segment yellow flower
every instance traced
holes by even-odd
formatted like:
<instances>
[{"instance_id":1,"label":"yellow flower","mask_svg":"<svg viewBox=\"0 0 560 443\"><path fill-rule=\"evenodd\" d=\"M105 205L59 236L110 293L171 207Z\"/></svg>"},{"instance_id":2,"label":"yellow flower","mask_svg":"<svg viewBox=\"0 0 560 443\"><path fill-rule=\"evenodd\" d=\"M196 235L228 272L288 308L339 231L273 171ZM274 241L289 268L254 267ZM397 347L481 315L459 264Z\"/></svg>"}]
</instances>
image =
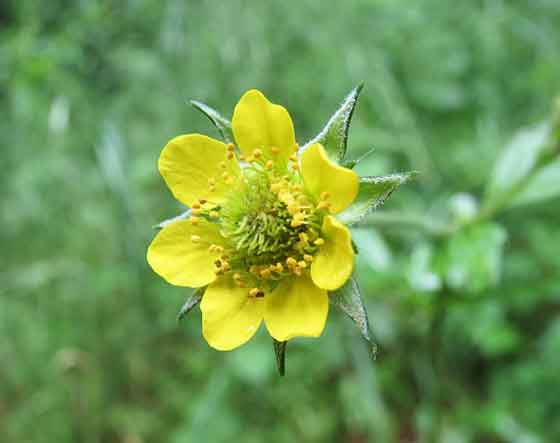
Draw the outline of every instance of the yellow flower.
<instances>
[{"instance_id":1,"label":"yellow flower","mask_svg":"<svg viewBox=\"0 0 560 443\"><path fill-rule=\"evenodd\" d=\"M203 334L210 346L219 350L230 350L243 344L253 336L263 320L271 336L282 342L298 336L317 337L323 332L328 312L328 292L343 286L353 271L354 253L350 232L335 216L349 206L357 195L360 180L356 173L329 160L323 147L318 142L301 151L296 143L291 117L284 107L270 103L257 89L244 94L235 108L231 124L237 147L197 134L182 135L173 139L164 147L159 160L159 170L174 196L181 202L191 207L193 217L170 223L161 230L148 248L147 259L152 269L170 283L178 286L207 287L201 302Z\"/></svg>"}]
</instances>

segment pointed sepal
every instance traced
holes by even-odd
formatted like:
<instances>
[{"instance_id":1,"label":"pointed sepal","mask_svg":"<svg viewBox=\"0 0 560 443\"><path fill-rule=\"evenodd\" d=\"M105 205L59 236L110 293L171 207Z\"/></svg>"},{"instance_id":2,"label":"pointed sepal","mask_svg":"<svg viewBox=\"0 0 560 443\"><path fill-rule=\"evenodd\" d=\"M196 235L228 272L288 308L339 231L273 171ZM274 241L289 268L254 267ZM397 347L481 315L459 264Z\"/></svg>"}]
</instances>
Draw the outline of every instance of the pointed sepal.
<instances>
[{"instance_id":1,"label":"pointed sepal","mask_svg":"<svg viewBox=\"0 0 560 443\"><path fill-rule=\"evenodd\" d=\"M367 311L362 299L360 288L355 280L352 276L341 288L329 294L330 303L344 312L355 324L358 328L361 335L368 343L372 357L375 358L377 353L377 345L374 340L369 324Z\"/></svg>"},{"instance_id":2,"label":"pointed sepal","mask_svg":"<svg viewBox=\"0 0 560 443\"><path fill-rule=\"evenodd\" d=\"M193 107L201 112L213 123L220 133L223 140L227 143L233 143L234 139L231 125L231 121L224 117L217 111L209 106L201 102L194 100L189 101Z\"/></svg>"},{"instance_id":3,"label":"pointed sepal","mask_svg":"<svg viewBox=\"0 0 560 443\"><path fill-rule=\"evenodd\" d=\"M371 212L383 204L399 186L408 181L413 175L413 173L400 173L384 176L373 176L361 177L360 181L358 194L353 202L350 206L337 216L340 221L349 226L357 224L361 221Z\"/></svg>"},{"instance_id":4,"label":"pointed sepal","mask_svg":"<svg viewBox=\"0 0 560 443\"><path fill-rule=\"evenodd\" d=\"M284 376L285 374L286 349L287 345L287 341L278 341L273 338L273 343L276 360L277 368L280 376Z\"/></svg>"},{"instance_id":5,"label":"pointed sepal","mask_svg":"<svg viewBox=\"0 0 560 443\"><path fill-rule=\"evenodd\" d=\"M315 143L319 143L323 145L329 158L333 161L340 164L343 160L346 154L349 128L352 116L360 93L363 87L363 82L352 90L346 97L336 112L331 117L325 126L318 135L306 144L302 149Z\"/></svg>"},{"instance_id":6,"label":"pointed sepal","mask_svg":"<svg viewBox=\"0 0 560 443\"><path fill-rule=\"evenodd\" d=\"M177 316L177 320L180 321L197 305L199 304L202 299L204 293L205 287L201 288L197 288L190 296L184 304L180 310Z\"/></svg>"},{"instance_id":7,"label":"pointed sepal","mask_svg":"<svg viewBox=\"0 0 560 443\"><path fill-rule=\"evenodd\" d=\"M191 214L191 210L189 208L188 210L184 212L179 215L163 221L152 227L155 229L162 229L168 225L176 221L183 220L185 220L189 218Z\"/></svg>"}]
</instances>

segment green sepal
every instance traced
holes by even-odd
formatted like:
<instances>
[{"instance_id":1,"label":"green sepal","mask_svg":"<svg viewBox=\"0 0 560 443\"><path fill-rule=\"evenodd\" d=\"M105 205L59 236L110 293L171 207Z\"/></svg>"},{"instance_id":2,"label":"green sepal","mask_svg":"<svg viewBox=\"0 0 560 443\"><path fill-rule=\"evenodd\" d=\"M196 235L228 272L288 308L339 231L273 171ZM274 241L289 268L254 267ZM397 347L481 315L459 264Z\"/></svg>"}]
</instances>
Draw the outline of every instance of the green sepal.
<instances>
[{"instance_id":1,"label":"green sepal","mask_svg":"<svg viewBox=\"0 0 560 443\"><path fill-rule=\"evenodd\" d=\"M276 360L277 368L280 376L285 376L285 367L286 353L287 341L278 341L273 338L273 343Z\"/></svg>"},{"instance_id":2,"label":"green sepal","mask_svg":"<svg viewBox=\"0 0 560 443\"><path fill-rule=\"evenodd\" d=\"M342 162L346 154L347 148L347 143L349 127L354 110L360 93L363 87L363 82L352 90L346 97L336 112L331 117L325 126L318 135L306 144L302 149L315 143L319 143L323 145L329 158L338 164Z\"/></svg>"},{"instance_id":3,"label":"green sepal","mask_svg":"<svg viewBox=\"0 0 560 443\"><path fill-rule=\"evenodd\" d=\"M350 160L351 159L344 160L341 164L341 166L346 167L344 168L352 169L371 154L375 151L375 148L372 148L369 150L361 156L359 158Z\"/></svg>"},{"instance_id":4,"label":"green sepal","mask_svg":"<svg viewBox=\"0 0 560 443\"><path fill-rule=\"evenodd\" d=\"M222 116L219 112L205 104L201 102L194 100L189 101L193 107L203 113L216 127L220 133L223 139L227 143L233 143L234 139L230 120L229 120Z\"/></svg>"},{"instance_id":5,"label":"green sepal","mask_svg":"<svg viewBox=\"0 0 560 443\"><path fill-rule=\"evenodd\" d=\"M365 307L359 286L354 278L350 277L344 285L336 291L329 293L329 297L330 303L344 312L357 326L362 337L367 341L372 357L375 358L377 353L377 345L374 340L369 324L367 311Z\"/></svg>"},{"instance_id":6,"label":"green sepal","mask_svg":"<svg viewBox=\"0 0 560 443\"><path fill-rule=\"evenodd\" d=\"M360 184L358 194L353 203L336 217L346 225L353 225L363 220L365 216L375 209L383 204L398 187L410 179L414 173L400 173L376 177L374 176L360 177Z\"/></svg>"},{"instance_id":7,"label":"green sepal","mask_svg":"<svg viewBox=\"0 0 560 443\"><path fill-rule=\"evenodd\" d=\"M189 218L191 214L191 209L188 209L188 210L182 213L177 216L165 220L153 226L153 229L161 229L170 224L176 221L183 220L185 220Z\"/></svg>"},{"instance_id":8,"label":"green sepal","mask_svg":"<svg viewBox=\"0 0 560 443\"><path fill-rule=\"evenodd\" d=\"M202 299L206 287L201 287L203 288L198 288L194 291L183 305L180 310L177 316L177 321L181 321L195 306L199 304Z\"/></svg>"}]
</instances>

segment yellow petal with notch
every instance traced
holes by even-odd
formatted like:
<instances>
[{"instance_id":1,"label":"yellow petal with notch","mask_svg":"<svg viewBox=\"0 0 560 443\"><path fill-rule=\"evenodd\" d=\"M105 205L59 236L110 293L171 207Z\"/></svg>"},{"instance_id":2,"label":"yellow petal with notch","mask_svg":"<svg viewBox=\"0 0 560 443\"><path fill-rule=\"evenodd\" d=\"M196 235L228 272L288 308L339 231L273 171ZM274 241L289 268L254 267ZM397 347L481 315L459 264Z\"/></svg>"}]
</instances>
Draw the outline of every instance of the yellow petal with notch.
<instances>
[{"instance_id":1,"label":"yellow petal with notch","mask_svg":"<svg viewBox=\"0 0 560 443\"><path fill-rule=\"evenodd\" d=\"M200 134L189 134L176 137L169 141L162 151L158 163L159 170L167 185L172 192L176 199L188 206L192 206L198 199L204 199L216 204L221 204L226 194L239 179L239 166L235 158L228 159L226 145L219 141ZM224 177L224 171L228 174L229 179Z\"/></svg>"},{"instance_id":2,"label":"yellow petal with notch","mask_svg":"<svg viewBox=\"0 0 560 443\"><path fill-rule=\"evenodd\" d=\"M299 336L306 337L316 337L320 336L325 326L328 313L328 296L326 291L315 286L309 277L305 275L300 277L283 279L273 291L265 296L265 305L264 318L266 326L271 336L279 341L285 341Z\"/></svg>"},{"instance_id":3,"label":"yellow petal with notch","mask_svg":"<svg viewBox=\"0 0 560 443\"><path fill-rule=\"evenodd\" d=\"M323 192L330 194L328 201L331 205L329 209L330 213L339 213L351 204L357 195L359 187L359 176L353 171L336 164L329 159L322 145L317 143L308 147L302 155L301 162L301 171L307 190L318 200Z\"/></svg>"},{"instance_id":4,"label":"yellow petal with notch","mask_svg":"<svg viewBox=\"0 0 560 443\"><path fill-rule=\"evenodd\" d=\"M349 229L332 216L326 216L323 221L321 236L324 240L324 244L320 248L313 261L311 267L311 277L315 285L326 290L332 291L342 286L352 274L354 262L354 252L351 240L351 235Z\"/></svg>"},{"instance_id":5,"label":"yellow petal with notch","mask_svg":"<svg viewBox=\"0 0 560 443\"><path fill-rule=\"evenodd\" d=\"M265 158L277 159L285 162L290 155L294 153L295 139L294 129L291 117L284 107L271 103L260 91L253 89L245 93L235 107L232 122L232 127L235 139L241 151L247 156L251 155L256 148L262 150ZM277 152L273 154L273 148Z\"/></svg>"},{"instance_id":6,"label":"yellow petal with notch","mask_svg":"<svg viewBox=\"0 0 560 443\"><path fill-rule=\"evenodd\" d=\"M216 267L214 262L220 255L216 252L209 252L210 244L222 245L224 240L220 234L217 225L200 220L195 227L189 220L180 220L165 226L156 236L150 245L147 252L147 261L154 271L170 283L179 286L199 287L207 285L216 279Z\"/></svg>"},{"instance_id":7,"label":"yellow petal with notch","mask_svg":"<svg viewBox=\"0 0 560 443\"><path fill-rule=\"evenodd\" d=\"M250 297L247 288L240 288L235 285L231 278L221 277L215 282L208 286L203 296L200 306L202 313L202 327L203 335L210 346L221 351L227 351L239 347L250 339L258 329L263 318L264 302L263 298Z\"/></svg>"}]
</instances>

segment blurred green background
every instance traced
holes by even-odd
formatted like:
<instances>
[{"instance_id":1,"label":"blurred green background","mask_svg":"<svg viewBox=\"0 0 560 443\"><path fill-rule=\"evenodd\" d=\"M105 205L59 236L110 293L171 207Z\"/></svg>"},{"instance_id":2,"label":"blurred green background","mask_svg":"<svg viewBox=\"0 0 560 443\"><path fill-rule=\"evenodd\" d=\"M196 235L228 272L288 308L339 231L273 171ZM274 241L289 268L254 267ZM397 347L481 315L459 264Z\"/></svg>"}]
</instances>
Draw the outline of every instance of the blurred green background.
<instances>
[{"instance_id":1,"label":"blurred green background","mask_svg":"<svg viewBox=\"0 0 560 443\"><path fill-rule=\"evenodd\" d=\"M4 0L0 4L0 223L0 441L23 443L171 442L496 442L531 443L560 441L560 132L553 98L560 92L560 3L556 0L486 1L407 0L263 2L234 0L218 2L197 0L61 1ZM145 251L154 233L152 225L181 211L155 169L159 152L168 139L180 133L198 132L219 135L204 116L188 106L188 98L204 101L229 116L241 93L254 86L291 111L300 144L316 134L347 92L362 80L365 84L350 134L351 157L376 148L357 168L362 175L417 170L421 175L400 190L354 234L361 246L357 270L380 351L373 362L352 323L333 309L325 333L319 340L295 340L288 345L287 377L278 378L270 339L264 331L237 352L221 353L210 349L201 336L198 308L179 325L175 317L189 291L165 284L146 264Z\"/></svg>"}]
</instances>

